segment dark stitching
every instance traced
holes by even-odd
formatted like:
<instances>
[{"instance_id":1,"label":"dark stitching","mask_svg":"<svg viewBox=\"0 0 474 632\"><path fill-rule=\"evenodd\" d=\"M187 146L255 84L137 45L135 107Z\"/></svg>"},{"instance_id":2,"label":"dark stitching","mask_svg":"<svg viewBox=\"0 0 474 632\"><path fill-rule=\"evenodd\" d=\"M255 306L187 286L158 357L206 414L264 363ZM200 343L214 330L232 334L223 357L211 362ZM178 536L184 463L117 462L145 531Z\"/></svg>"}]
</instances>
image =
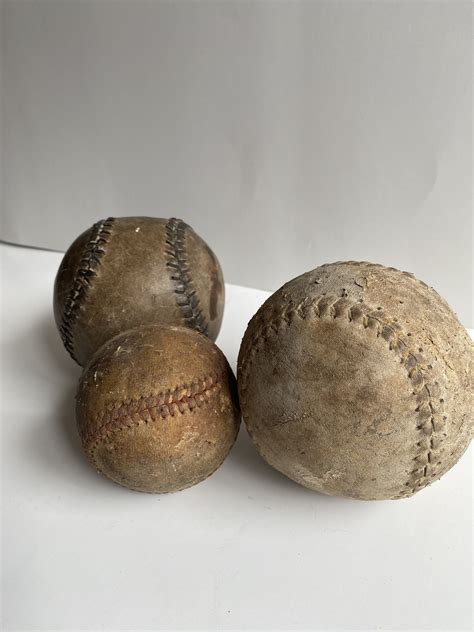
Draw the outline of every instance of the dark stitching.
<instances>
[{"instance_id":1,"label":"dark stitching","mask_svg":"<svg viewBox=\"0 0 474 632\"><path fill-rule=\"evenodd\" d=\"M333 319L346 316L349 322L362 325L365 329L373 330L377 336L382 336L388 343L389 349L399 355L413 388L413 393L419 403L415 409L417 416L416 429L421 435L416 445L419 451L414 460L415 464L403 491L396 497L405 497L428 485L438 473L430 464L436 457L434 450L442 444L445 417L441 416L442 406L435 407L431 397L431 386L425 382L425 374L416 356L408 350L408 344L400 337L401 331L399 325L383 322L377 313L360 303L354 304L342 298L321 296L311 302L305 299L296 307L290 305L281 313L276 315L268 322L262 322L260 329L250 342L247 353L241 364L241 390L246 391L249 375L249 369L253 358L272 334L279 333L281 324L290 326L294 316L304 319L311 315L319 319L324 317Z\"/></svg>"},{"instance_id":2,"label":"dark stitching","mask_svg":"<svg viewBox=\"0 0 474 632\"><path fill-rule=\"evenodd\" d=\"M65 347L73 359L79 363L74 352L74 343L73 328L76 322L81 304L85 301L93 279L96 275L109 238L114 220L114 217L99 221L92 226L90 239L85 246L84 253L80 261L79 268L73 281L71 289L65 305L61 323L59 330Z\"/></svg>"},{"instance_id":3,"label":"dark stitching","mask_svg":"<svg viewBox=\"0 0 474 632\"><path fill-rule=\"evenodd\" d=\"M174 284L174 289L177 303L188 326L208 336L208 325L200 307L198 298L191 279L185 243L185 235L188 225L181 220L174 218L170 218L166 226L166 247L165 252L168 258L167 265L171 272L171 278Z\"/></svg>"},{"instance_id":4,"label":"dark stitching","mask_svg":"<svg viewBox=\"0 0 474 632\"><path fill-rule=\"evenodd\" d=\"M212 395L222 387L224 375L212 374L196 380L190 384L184 384L155 395L144 396L119 403L112 408L103 412L98 418L101 423L97 429L84 433L83 442L86 451L95 467L95 451L101 441L114 432L160 419L164 419L199 408L208 401Z\"/></svg>"}]
</instances>

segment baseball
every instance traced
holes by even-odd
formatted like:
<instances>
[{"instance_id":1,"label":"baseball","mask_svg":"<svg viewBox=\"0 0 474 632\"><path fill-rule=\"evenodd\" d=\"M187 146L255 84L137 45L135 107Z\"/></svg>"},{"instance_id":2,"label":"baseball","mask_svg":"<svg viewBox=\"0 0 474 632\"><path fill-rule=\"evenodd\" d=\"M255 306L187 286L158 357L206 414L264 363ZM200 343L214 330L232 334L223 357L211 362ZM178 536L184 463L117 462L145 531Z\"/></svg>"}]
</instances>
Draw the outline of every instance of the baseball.
<instances>
[{"instance_id":1,"label":"baseball","mask_svg":"<svg viewBox=\"0 0 474 632\"><path fill-rule=\"evenodd\" d=\"M54 315L64 344L69 353L80 365L84 365L93 353L110 338L121 332L140 325L155 324L183 325L194 329L215 340L220 329L224 306L224 283L221 269L217 258L204 241L184 222L176 218L166 219L143 217L121 217L100 221L79 236L68 249L60 265L54 286Z\"/></svg>"},{"instance_id":2,"label":"baseball","mask_svg":"<svg viewBox=\"0 0 474 632\"><path fill-rule=\"evenodd\" d=\"M363 499L407 498L438 479L454 465L469 445L471 437L472 393L470 379L473 345L467 333L445 301L432 289L409 273L371 263L350 261L324 265L287 283L269 298L251 320L243 339L238 360L238 384L242 413L249 432L263 458L272 466L301 485L326 494Z\"/></svg>"},{"instance_id":3,"label":"baseball","mask_svg":"<svg viewBox=\"0 0 474 632\"><path fill-rule=\"evenodd\" d=\"M210 339L191 329L183 327L146 326L122 333L108 342L95 353L82 375L76 399L76 418L84 451L95 469L114 481L133 490L156 493L178 491L196 484L208 477L221 465L235 441L240 423L240 417L234 376L223 354Z\"/></svg>"}]
</instances>

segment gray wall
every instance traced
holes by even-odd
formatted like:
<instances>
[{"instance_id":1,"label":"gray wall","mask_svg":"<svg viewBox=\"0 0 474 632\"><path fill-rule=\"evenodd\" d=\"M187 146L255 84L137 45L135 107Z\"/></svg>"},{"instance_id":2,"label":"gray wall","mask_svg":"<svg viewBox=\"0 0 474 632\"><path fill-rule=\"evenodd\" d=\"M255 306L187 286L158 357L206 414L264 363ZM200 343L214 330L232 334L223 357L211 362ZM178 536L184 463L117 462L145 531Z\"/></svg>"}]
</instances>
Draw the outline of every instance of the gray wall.
<instances>
[{"instance_id":1,"label":"gray wall","mask_svg":"<svg viewBox=\"0 0 474 632\"><path fill-rule=\"evenodd\" d=\"M415 272L447 298L467 326L472 325L471 299L472 203L471 132L472 103L471 10L470 2L303 2L188 2L20 1L2 3L2 46L1 50L3 131L0 160L3 165L0 236L8 241L64 250L75 235L100 216L138 214L183 217L205 237L220 257L228 282L272 289L297 274L324 262L350 258L372 260Z\"/></svg>"}]
</instances>

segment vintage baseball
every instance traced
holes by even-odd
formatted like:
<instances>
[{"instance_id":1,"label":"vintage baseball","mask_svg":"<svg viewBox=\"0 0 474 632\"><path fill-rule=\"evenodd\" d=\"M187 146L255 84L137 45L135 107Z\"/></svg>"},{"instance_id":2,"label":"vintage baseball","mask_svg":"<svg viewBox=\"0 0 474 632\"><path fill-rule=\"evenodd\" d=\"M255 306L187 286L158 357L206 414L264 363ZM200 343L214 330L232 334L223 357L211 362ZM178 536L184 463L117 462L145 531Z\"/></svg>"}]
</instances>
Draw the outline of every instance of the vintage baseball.
<instances>
[{"instance_id":1,"label":"vintage baseball","mask_svg":"<svg viewBox=\"0 0 474 632\"><path fill-rule=\"evenodd\" d=\"M363 499L390 499L410 496L439 478L454 465L469 445L472 434L472 402L471 369L473 346L468 334L447 304L435 291L409 273L369 263L348 261L324 265L287 283L269 298L251 320L243 339L238 360L238 384L242 413L249 432L260 453L272 466L301 485L326 494Z\"/></svg>"},{"instance_id":2,"label":"vintage baseball","mask_svg":"<svg viewBox=\"0 0 474 632\"><path fill-rule=\"evenodd\" d=\"M76 418L84 451L95 469L119 484L134 490L157 493L178 491L196 484L208 477L221 465L236 439L240 421L235 379L224 355L210 339L192 329L181 327L146 326L122 333L109 341L97 351L84 371L79 384L76 401Z\"/></svg>"},{"instance_id":3,"label":"vintage baseball","mask_svg":"<svg viewBox=\"0 0 474 632\"><path fill-rule=\"evenodd\" d=\"M184 222L176 218L166 219L143 217L121 217L100 221L79 236L66 252L57 274L54 291L54 307L55 319L65 346L70 354L80 365L84 365L93 353L110 338L121 332L140 325L153 324L186 325L216 340L220 328L224 306L224 281L218 260L206 243Z\"/></svg>"}]
</instances>

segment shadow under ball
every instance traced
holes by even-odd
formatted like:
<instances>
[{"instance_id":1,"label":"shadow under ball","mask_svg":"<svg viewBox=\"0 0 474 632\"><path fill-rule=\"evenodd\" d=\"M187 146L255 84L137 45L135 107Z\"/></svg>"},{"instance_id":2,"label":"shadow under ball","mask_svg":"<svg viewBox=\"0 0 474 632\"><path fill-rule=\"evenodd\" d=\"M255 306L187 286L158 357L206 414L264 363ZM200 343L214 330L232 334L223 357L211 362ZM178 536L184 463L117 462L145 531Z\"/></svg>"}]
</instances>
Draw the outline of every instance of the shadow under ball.
<instances>
[{"instance_id":1,"label":"shadow under ball","mask_svg":"<svg viewBox=\"0 0 474 632\"><path fill-rule=\"evenodd\" d=\"M83 365L100 346L118 333L140 325L155 324L185 325L215 340L219 332L223 316L225 287L222 272L217 258L204 241L183 221L173 218L124 217L101 220L79 236L68 249L59 267L54 286L54 314L64 345L74 360Z\"/></svg>"},{"instance_id":2,"label":"shadow under ball","mask_svg":"<svg viewBox=\"0 0 474 632\"><path fill-rule=\"evenodd\" d=\"M80 379L76 400L76 419L84 451L95 469L119 484L134 490L155 493L173 492L195 485L212 474L225 459L236 439L240 424L240 418L235 379L224 355L210 339L189 328L150 326L124 332L108 342L95 353Z\"/></svg>"},{"instance_id":3,"label":"shadow under ball","mask_svg":"<svg viewBox=\"0 0 474 632\"><path fill-rule=\"evenodd\" d=\"M262 456L275 468L303 486L328 494L363 499L386 499L410 496L439 478L454 465L469 445L472 434L472 399L471 370L473 346L468 334L444 300L432 289L409 273L365 262L340 262L319 267L290 281L271 296L251 320L243 339L238 359L238 384L242 414L250 435Z\"/></svg>"}]
</instances>

